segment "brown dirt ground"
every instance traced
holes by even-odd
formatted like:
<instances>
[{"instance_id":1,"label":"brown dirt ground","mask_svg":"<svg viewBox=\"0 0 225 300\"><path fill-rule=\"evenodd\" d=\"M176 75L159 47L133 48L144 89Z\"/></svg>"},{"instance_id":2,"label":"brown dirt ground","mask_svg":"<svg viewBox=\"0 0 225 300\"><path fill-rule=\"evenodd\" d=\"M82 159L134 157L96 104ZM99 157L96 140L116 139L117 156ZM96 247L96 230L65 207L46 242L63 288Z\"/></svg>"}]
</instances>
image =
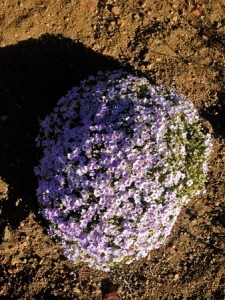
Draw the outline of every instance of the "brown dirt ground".
<instances>
[{"instance_id":1,"label":"brown dirt ground","mask_svg":"<svg viewBox=\"0 0 225 300\"><path fill-rule=\"evenodd\" d=\"M225 0L169 0L165 1L151 0L12 0L0 0L0 7L0 141L0 200L1 216L0 223L1 235L0 258L0 299L112 299L143 299L225 299L225 124L225 86L224 82L225 52ZM33 173L33 167L37 162L39 154L35 148L34 138L37 134L39 120L51 111L58 99L83 78L99 69L123 67L133 72L141 72L156 84L163 83L168 86L175 86L177 90L185 94L192 100L202 116L204 125L212 134L214 139L214 147L207 186L207 193L197 199L193 199L182 212L167 242L161 249L151 252L147 260L142 260L129 266L122 266L108 273L94 271L83 265L75 266L63 257L61 249L47 236L45 222L39 215L35 191L37 183Z\"/></svg>"}]
</instances>

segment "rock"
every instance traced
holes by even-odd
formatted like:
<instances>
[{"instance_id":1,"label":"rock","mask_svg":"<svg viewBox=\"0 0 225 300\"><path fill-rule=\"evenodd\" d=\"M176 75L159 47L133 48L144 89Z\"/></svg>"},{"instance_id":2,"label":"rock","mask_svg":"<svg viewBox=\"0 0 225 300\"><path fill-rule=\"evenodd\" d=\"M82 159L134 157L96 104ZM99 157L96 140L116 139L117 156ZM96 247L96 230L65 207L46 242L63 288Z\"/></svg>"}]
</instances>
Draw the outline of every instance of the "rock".
<instances>
[{"instance_id":1,"label":"rock","mask_svg":"<svg viewBox=\"0 0 225 300\"><path fill-rule=\"evenodd\" d=\"M90 1L88 2L87 2L86 6L88 10L92 13L96 10L97 6L97 5L96 1Z\"/></svg>"},{"instance_id":2,"label":"rock","mask_svg":"<svg viewBox=\"0 0 225 300\"><path fill-rule=\"evenodd\" d=\"M4 229L3 240L5 241L9 240L11 236L11 232L9 228L9 226L6 226Z\"/></svg>"},{"instance_id":3,"label":"rock","mask_svg":"<svg viewBox=\"0 0 225 300\"><path fill-rule=\"evenodd\" d=\"M191 13L197 17L201 15L200 11L197 9L196 9L192 11L193 12Z\"/></svg>"},{"instance_id":4,"label":"rock","mask_svg":"<svg viewBox=\"0 0 225 300\"><path fill-rule=\"evenodd\" d=\"M115 15L119 15L120 13L120 8L118 6L114 6L112 9L112 13Z\"/></svg>"},{"instance_id":5,"label":"rock","mask_svg":"<svg viewBox=\"0 0 225 300\"><path fill-rule=\"evenodd\" d=\"M175 274L174 279L177 281L179 278L179 274Z\"/></svg>"},{"instance_id":6,"label":"rock","mask_svg":"<svg viewBox=\"0 0 225 300\"><path fill-rule=\"evenodd\" d=\"M7 199L8 191L8 186L0 177L0 202L1 200L5 200Z\"/></svg>"}]
</instances>

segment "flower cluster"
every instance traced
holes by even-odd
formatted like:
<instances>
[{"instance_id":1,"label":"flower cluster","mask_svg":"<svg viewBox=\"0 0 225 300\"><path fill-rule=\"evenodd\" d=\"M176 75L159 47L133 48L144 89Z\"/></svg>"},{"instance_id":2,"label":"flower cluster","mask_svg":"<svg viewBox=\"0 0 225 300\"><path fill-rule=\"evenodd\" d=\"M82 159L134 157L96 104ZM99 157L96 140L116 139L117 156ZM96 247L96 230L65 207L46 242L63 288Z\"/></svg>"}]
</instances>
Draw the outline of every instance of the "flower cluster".
<instances>
[{"instance_id":1,"label":"flower cluster","mask_svg":"<svg viewBox=\"0 0 225 300\"><path fill-rule=\"evenodd\" d=\"M152 86L146 78L134 76L122 70L98 73L81 82L80 86L74 88L64 97L60 99L54 111L42 121L39 135L36 144L43 149L43 156L35 172L39 179L39 185L37 192L43 215L50 223L49 233L59 241L67 258L75 262L87 262L89 266L107 271L116 264L127 263L146 257L150 250L160 247L165 241L181 209L191 198L204 190L209 155L212 147L210 136L203 133L196 110L191 102L179 95L173 90L169 90L163 86Z\"/></svg>"}]
</instances>

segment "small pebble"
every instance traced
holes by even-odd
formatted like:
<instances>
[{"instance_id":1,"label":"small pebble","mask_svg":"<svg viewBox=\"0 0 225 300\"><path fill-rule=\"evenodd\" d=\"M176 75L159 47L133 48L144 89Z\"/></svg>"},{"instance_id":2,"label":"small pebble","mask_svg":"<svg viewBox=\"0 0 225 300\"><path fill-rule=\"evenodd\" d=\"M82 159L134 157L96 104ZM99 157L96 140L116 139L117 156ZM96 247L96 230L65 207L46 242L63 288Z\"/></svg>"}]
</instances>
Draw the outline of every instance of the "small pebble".
<instances>
[{"instance_id":1,"label":"small pebble","mask_svg":"<svg viewBox=\"0 0 225 300\"><path fill-rule=\"evenodd\" d=\"M173 22L177 22L178 18L177 16L174 16L172 19Z\"/></svg>"},{"instance_id":2,"label":"small pebble","mask_svg":"<svg viewBox=\"0 0 225 300\"><path fill-rule=\"evenodd\" d=\"M174 279L177 281L179 278L179 274L175 274Z\"/></svg>"},{"instance_id":3,"label":"small pebble","mask_svg":"<svg viewBox=\"0 0 225 300\"><path fill-rule=\"evenodd\" d=\"M96 10L97 6L97 4L93 1L89 1L86 5L89 11L92 13Z\"/></svg>"},{"instance_id":4,"label":"small pebble","mask_svg":"<svg viewBox=\"0 0 225 300\"><path fill-rule=\"evenodd\" d=\"M200 16L201 13L200 12L197 8L196 10L192 11L192 14L196 16Z\"/></svg>"},{"instance_id":5,"label":"small pebble","mask_svg":"<svg viewBox=\"0 0 225 300\"><path fill-rule=\"evenodd\" d=\"M114 6L112 9L112 13L115 15L119 15L120 13L120 8L118 6Z\"/></svg>"},{"instance_id":6,"label":"small pebble","mask_svg":"<svg viewBox=\"0 0 225 300\"><path fill-rule=\"evenodd\" d=\"M119 19L117 22L117 24L120 28L124 27L125 23L123 20Z\"/></svg>"},{"instance_id":7,"label":"small pebble","mask_svg":"<svg viewBox=\"0 0 225 300\"><path fill-rule=\"evenodd\" d=\"M5 241L9 240L11 236L11 232L8 226L6 226L4 230L4 238L3 236L4 241Z\"/></svg>"}]
</instances>

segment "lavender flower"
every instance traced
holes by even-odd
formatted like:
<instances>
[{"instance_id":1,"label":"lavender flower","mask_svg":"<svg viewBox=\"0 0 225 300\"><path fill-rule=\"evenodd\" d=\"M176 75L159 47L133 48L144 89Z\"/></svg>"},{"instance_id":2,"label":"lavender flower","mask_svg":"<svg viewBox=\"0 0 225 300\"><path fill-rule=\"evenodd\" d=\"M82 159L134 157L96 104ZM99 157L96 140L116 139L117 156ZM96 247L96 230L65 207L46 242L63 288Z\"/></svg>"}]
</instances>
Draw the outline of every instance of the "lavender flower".
<instances>
[{"instance_id":1,"label":"lavender flower","mask_svg":"<svg viewBox=\"0 0 225 300\"><path fill-rule=\"evenodd\" d=\"M64 97L60 99L54 111L41 122L41 127L36 146L43 148L43 156L35 170L39 180L37 194L43 215L50 223L49 234L59 241L67 257L76 263L87 262L89 266L107 271L116 264L128 263L147 256L150 251L164 244L181 209L191 198L204 190L208 161L212 146L210 135L203 135L197 112L190 101L163 86L156 87L150 84L146 78L133 76L124 71L99 72L96 77L92 76L81 82L80 86L74 88Z\"/></svg>"}]
</instances>

